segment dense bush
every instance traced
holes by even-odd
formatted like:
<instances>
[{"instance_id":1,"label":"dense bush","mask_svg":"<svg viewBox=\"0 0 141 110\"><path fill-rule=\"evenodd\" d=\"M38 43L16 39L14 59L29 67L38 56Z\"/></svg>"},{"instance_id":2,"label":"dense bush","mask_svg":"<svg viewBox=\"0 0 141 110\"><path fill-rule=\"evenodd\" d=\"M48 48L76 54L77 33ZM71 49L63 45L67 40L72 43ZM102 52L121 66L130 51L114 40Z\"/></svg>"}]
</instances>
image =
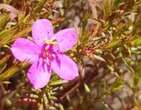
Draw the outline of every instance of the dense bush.
<instances>
[{"instance_id":1,"label":"dense bush","mask_svg":"<svg viewBox=\"0 0 141 110\"><path fill-rule=\"evenodd\" d=\"M4 0L0 2L0 110L140 110L141 108L141 44L141 0ZM50 81L44 88L38 89L33 88L26 75L30 64L25 61L23 62L16 60L11 51L12 44L20 37L24 37L32 40L31 28L33 23L37 20L42 18L50 20L54 27L54 31L56 32L62 29L73 27L77 30L78 36L77 44L70 50L65 53L73 59L77 64L79 68L79 76L73 80L69 81L65 81L59 78L56 74L52 74Z\"/></svg>"}]
</instances>

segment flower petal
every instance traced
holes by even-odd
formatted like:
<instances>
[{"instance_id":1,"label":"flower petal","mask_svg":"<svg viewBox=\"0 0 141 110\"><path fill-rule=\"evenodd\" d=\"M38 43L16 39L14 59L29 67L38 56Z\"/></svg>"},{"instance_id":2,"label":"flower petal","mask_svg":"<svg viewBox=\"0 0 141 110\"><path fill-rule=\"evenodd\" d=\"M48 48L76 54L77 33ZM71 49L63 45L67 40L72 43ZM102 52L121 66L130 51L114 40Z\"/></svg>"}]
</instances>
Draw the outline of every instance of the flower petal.
<instances>
[{"instance_id":1,"label":"flower petal","mask_svg":"<svg viewBox=\"0 0 141 110\"><path fill-rule=\"evenodd\" d=\"M57 59L54 59L52 62L51 67L53 71L59 75L62 79L67 80L71 80L78 76L78 68L75 62L67 56L62 54L61 55L59 54Z\"/></svg>"},{"instance_id":2,"label":"flower petal","mask_svg":"<svg viewBox=\"0 0 141 110\"><path fill-rule=\"evenodd\" d=\"M76 45L77 39L77 33L75 29L73 28L70 28L62 30L58 32L53 36L56 38L56 39L58 43L59 48L61 52L64 52L68 50L74 46L75 43Z\"/></svg>"},{"instance_id":3,"label":"flower petal","mask_svg":"<svg viewBox=\"0 0 141 110\"><path fill-rule=\"evenodd\" d=\"M49 81L51 75L52 74L47 71L49 70L44 67L46 65L42 66L44 65L40 65L36 62L37 63L33 63L31 67L29 68L27 76L29 80L35 89L43 88L46 84L47 86L47 84Z\"/></svg>"},{"instance_id":4,"label":"flower petal","mask_svg":"<svg viewBox=\"0 0 141 110\"><path fill-rule=\"evenodd\" d=\"M40 53L40 48L35 44L31 41L27 39L22 38L18 38L14 43L11 48L11 50L13 54L15 57L16 58L21 61L27 61L25 60L32 62L36 61L38 59L39 51Z\"/></svg>"},{"instance_id":5,"label":"flower petal","mask_svg":"<svg viewBox=\"0 0 141 110\"><path fill-rule=\"evenodd\" d=\"M45 19L41 19L37 20L37 21L33 23L32 30L32 36L34 40L37 44L43 44L45 40L46 40L50 39L53 35L53 28L52 24L49 20Z\"/></svg>"}]
</instances>

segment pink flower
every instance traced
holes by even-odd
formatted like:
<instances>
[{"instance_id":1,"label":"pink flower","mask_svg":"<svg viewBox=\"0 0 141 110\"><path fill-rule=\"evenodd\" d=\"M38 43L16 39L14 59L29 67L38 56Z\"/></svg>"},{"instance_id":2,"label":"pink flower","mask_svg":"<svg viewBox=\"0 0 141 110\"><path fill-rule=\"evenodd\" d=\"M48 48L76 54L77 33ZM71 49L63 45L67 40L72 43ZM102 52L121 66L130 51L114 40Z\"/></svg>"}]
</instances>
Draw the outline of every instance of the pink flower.
<instances>
[{"instance_id":1,"label":"pink flower","mask_svg":"<svg viewBox=\"0 0 141 110\"><path fill-rule=\"evenodd\" d=\"M36 89L42 88L43 87L48 83L51 76L51 72L53 71L59 75L59 77L65 80L71 80L78 76L78 68L75 62L70 58L63 53L67 51L75 45L77 41L77 34L74 28L70 28L62 30L54 34L53 31L53 27L50 21L46 19L40 19L35 22L32 27L32 33L33 41L26 39L22 38L18 38L14 43L11 48L12 52L15 57L16 58L21 61L30 61L32 64L28 71L27 76L29 80Z\"/></svg>"}]
</instances>

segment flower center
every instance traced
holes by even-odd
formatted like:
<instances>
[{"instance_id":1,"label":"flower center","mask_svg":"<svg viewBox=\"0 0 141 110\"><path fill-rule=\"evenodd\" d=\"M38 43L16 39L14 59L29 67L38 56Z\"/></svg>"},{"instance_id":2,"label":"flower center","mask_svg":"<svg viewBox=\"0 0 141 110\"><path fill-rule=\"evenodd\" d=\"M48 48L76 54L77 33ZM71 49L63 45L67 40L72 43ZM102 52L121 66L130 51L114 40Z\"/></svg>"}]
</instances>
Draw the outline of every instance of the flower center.
<instances>
[{"instance_id":1,"label":"flower center","mask_svg":"<svg viewBox=\"0 0 141 110\"><path fill-rule=\"evenodd\" d=\"M42 59L46 60L45 59L51 60L55 57L54 56L55 53L53 48L56 43L56 40L54 39L50 40L46 40L44 45L43 46L41 51L41 55Z\"/></svg>"},{"instance_id":2,"label":"flower center","mask_svg":"<svg viewBox=\"0 0 141 110\"><path fill-rule=\"evenodd\" d=\"M55 45L57 43L56 39L52 39L51 40L47 40L46 39L45 44Z\"/></svg>"},{"instance_id":3,"label":"flower center","mask_svg":"<svg viewBox=\"0 0 141 110\"><path fill-rule=\"evenodd\" d=\"M37 63L39 63L45 68L47 64L48 68L51 64L51 60L53 60L56 56L56 52L54 50L54 45L57 43L55 39L51 39L53 40L49 40L45 41L44 45L42 47L41 52L39 58L39 62Z\"/></svg>"}]
</instances>

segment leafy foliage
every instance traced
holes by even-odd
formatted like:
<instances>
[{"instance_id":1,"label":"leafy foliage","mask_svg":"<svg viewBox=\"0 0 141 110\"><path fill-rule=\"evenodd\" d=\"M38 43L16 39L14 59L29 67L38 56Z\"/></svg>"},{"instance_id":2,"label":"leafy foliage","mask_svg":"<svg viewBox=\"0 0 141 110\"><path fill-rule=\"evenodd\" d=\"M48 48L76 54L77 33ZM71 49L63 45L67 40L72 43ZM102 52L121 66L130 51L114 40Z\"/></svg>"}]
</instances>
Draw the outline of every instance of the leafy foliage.
<instances>
[{"instance_id":1,"label":"leafy foliage","mask_svg":"<svg viewBox=\"0 0 141 110\"><path fill-rule=\"evenodd\" d=\"M0 5L4 7L0 9L0 110L48 110L110 110L108 109L115 110L119 109L124 110L140 110L141 98L140 100L141 94L141 47L141 1L139 0L63 0L36 0L38 1L30 0L3 0ZM55 31L66 27L73 26L78 30L79 37L77 45L67 53L79 64L80 73L79 77L74 80L69 82L61 80L59 77L54 74L46 87L40 90L33 89L26 77L26 72L29 66L26 62L20 62L14 59L11 53L10 48L11 45L16 38L21 37L26 37L31 38L31 26L35 19L46 18L51 20L55 27ZM9 11L4 4L11 6L14 11ZM11 12L15 17L11 17Z\"/></svg>"}]
</instances>

